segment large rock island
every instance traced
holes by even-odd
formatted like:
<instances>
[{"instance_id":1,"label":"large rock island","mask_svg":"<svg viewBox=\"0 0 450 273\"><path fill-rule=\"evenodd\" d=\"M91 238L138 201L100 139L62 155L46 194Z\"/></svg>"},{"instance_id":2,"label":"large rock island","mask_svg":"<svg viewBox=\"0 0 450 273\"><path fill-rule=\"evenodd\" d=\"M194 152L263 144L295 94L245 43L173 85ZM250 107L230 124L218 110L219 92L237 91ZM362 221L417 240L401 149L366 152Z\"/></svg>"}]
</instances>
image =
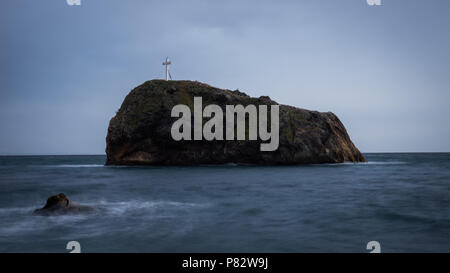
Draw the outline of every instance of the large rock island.
<instances>
[{"instance_id":1,"label":"large rock island","mask_svg":"<svg viewBox=\"0 0 450 273\"><path fill-rule=\"evenodd\" d=\"M125 99L115 117L111 118L106 139L107 165L183 165L236 163L242 164L279 165L354 162L364 162L365 158L350 140L345 128L336 115L330 112L324 113L302 109L285 105L279 105L279 147L274 151L260 151L261 140L211 140L174 140L171 135L172 124L180 118L170 116L172 109L175 105L182 104L187 105L194 114L194 97L202 97L203 107L214 103L222 108L225 114L225 105L278 105L268 97L253 98L239 91L222 90L199 82L187 81L173 81L154 80L148 81L132 90ZM209 119L204 117L203 124ZM248 136L248 127L245 132ZM268 121L270 128L270 117Z\"/></svg>"}]
</instances>

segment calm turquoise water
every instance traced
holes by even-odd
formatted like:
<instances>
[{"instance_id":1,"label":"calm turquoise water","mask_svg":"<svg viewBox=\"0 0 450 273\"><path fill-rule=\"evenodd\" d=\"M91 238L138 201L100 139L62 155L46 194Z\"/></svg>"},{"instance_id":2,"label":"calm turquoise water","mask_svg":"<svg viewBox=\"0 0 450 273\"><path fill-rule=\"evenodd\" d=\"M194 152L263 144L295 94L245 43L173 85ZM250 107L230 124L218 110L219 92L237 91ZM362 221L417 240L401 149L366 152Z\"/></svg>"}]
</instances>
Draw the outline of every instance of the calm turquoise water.
<instances>
[{"instance_id":1,"label":"calm turquoise water","mask_svg":"<svg viewBox=\"0 0 450 273\"><path fill-rule=\"evenodd\" d=\"M382 252L450 252L450 154L365 154L370 163L276 167L234 166L172 167L104 167L105 156L52 156L0 157L0 252L66 252L66 242L73 240L79 241L83 252L366 252L366 243L375 240L380 242ZM30 215L35 208L42 207L49 196L63 191L73 201L103 208L97 213L84 215L43 217Z\"/></svg>"}]
</instances>

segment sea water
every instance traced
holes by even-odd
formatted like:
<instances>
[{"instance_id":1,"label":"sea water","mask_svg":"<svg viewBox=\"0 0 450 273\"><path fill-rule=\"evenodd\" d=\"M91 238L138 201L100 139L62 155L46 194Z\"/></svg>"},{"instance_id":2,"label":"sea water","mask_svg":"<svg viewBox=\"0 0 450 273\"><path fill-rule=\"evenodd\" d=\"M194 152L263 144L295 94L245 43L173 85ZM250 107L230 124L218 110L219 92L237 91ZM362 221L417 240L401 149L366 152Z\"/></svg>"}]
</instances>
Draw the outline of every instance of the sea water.
<instances>
[{"instance_id":1,"label":"sea water","mask_svg":"<svg viewBox=\"0 0 450 273\"><path fill-rule=\"evenodd\" d=\"M105 156L0 156L0 252L68 252L65 245L70 241L79 241L82 252L369 252L366 248L368 241L379 241L382 252L450 252L450 153L413 153L409 154L365 154L369 163L357 163L269 167L236 165L183 167L122 167L104 166ZM43 206L48 196L64 192L72 201L99 208L95 213L45 217L32 215L33 210Z\"/></svg>"}]
</instances>

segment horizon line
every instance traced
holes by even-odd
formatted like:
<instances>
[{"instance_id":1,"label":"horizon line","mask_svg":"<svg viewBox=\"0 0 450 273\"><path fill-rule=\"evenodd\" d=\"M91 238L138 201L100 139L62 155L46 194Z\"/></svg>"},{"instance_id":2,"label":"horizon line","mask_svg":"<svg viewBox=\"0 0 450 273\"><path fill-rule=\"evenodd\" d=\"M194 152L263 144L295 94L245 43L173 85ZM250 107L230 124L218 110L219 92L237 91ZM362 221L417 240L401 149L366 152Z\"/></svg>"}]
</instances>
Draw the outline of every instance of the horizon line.
<instances>
[{"instance_id":1,"label":"horizon line","mask_svg":"<svg viewBox=\"0 0 450 273\"><path fill-rule=\"evenodd\" d=\"M0 154L0 157L8 157L33 156L106 156L106 153L102 154ZM429 154L450 153L450 151L438 151L440 152L432 151L405 151L402 151L398 152L360 152L363 154Z\"/></svg>"}]
</instances>

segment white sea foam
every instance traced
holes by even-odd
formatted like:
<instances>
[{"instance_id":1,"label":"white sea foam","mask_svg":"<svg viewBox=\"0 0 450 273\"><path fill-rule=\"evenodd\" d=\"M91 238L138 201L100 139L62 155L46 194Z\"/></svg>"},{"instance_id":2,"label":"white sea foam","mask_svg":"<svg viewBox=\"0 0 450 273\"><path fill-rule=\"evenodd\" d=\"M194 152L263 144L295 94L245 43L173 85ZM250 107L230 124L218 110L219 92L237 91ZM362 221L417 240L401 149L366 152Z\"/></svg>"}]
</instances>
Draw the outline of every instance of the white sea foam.
<instances>
[{"instance_id":1,"label":"white sea foam","mask_svg":"<svg viewBox=\"0 0 450 273\"><path fill-rule=\"evenodd\" d=\"M24 214L29 212L33 212L32 211L37 208L35 207L13 207L9 208L0 208L0 216L8 215L9 214Z\"/></svg>"},{"instance_id":2,"label":"white sea foam","mask_svg":"<svg viewBox=\"0 0 450 273\"><path fill-rule=\"evenodd\" d=\"M348 162L344 163L344 164L353 165L351 164L362 165L397 165L406 164L406 162L396 161L369 161L367 162L360 162L356 163Z\"/></svg>"},{"instance_id":3,"label":"white sea foam","mask_svg":"<svg viewBox=\"0 0 450 273\"><path fill-rule=\"evenodd\" d=\"M24 234L38 234L45 231L57 228L68 228L72 229L81 226L90 231L84 236L96 236L105 231L100 230L96 231L99 227L110 221L117 218L138 217L143 220L150 218L154 219L161 218L176 218L180 213L185 214L195 208L205 207L205 204L201 204L171 201L140 201L136 200L130 201L112 202L104 201L89 203L83 203L83 205L93 206L96 210L92 213L48 216L39 216L33 215L33 211L40 206L0 208L0 219L8 219L8 221L0 225L0 237Z\"/></svg>"},{"instance_id":4,"label":"white sea foam","mask_svg":"<svg viewBox=\"0 0 450 273\"><path fill-rule=\"evenodd\" d=\"M90 206L96 208L109 210L112 212L126 212L138 210L159 209L184 209L205 207L205 204L200 204L183 202L169 201L132 201L112 202L104 201L89 203L82 203L83 205ZM16 215L21 216L32 215L33 211L41 206L37 204L36 206L22 207L18 207L0 208L0 216ZM66 217L64 216L56 216L59 218ZM73 215L67 215L70 219Z\"/></svg>"},{"instance_id":5,"label":"white sea foam","mask_svg":"<svg viewBox=\"0 0 450 273\"><path fill-rule=\"evenodd\" d=\"M406 164L406 162L396 161L368 161L370 162L363 163L361 164L376 165L399 165Z\"/></svg>"},{"instance_id":6,"label":"white sea foam","mask_svg":"<svg viewBox=\"0 0 450 273\"><path fill-rule=\"evenodd\" d=\"M155 211L162 210L181 210L205 206L206 205L199 204L179 202L169 201L132 201L118 202L114 202L100 201L102 202L91 204L85 204L88 205L94 206L106 209L107 213L111 213L117 215L125 214L131 212Z\"/></svg>"},{"instance_id":7,"label":"white sea foam","mask_svg":"<svg viewBox=\"0 0 450 273\"><path fill-rule=\"evenodd\" d=\"M397 165L406 164L406 162L396 161L371 161L367 162L352 162L336 163L318 164L314 164L317 165L329 165L333 166L348 165L353 165L357 166L362 165L362 166L367 165Z\"/></svg>"},{"instance_id":8,"label":"white sea foam","mask_svg":"<svg viewBox=\"0 0 450 273\"><path fill-rule=\"evenodd\" d=\"M7 219L7 223L0 224L0 235L4 236L18 234L24 234L32 232L34 233L49 229L60 226L72 226L88 218L88 215L83 214L73 215L45 216L46 217L33 215L33 211L38 207L22 207L0 208L0 218Z\"/></svg>"}]
</instances>

